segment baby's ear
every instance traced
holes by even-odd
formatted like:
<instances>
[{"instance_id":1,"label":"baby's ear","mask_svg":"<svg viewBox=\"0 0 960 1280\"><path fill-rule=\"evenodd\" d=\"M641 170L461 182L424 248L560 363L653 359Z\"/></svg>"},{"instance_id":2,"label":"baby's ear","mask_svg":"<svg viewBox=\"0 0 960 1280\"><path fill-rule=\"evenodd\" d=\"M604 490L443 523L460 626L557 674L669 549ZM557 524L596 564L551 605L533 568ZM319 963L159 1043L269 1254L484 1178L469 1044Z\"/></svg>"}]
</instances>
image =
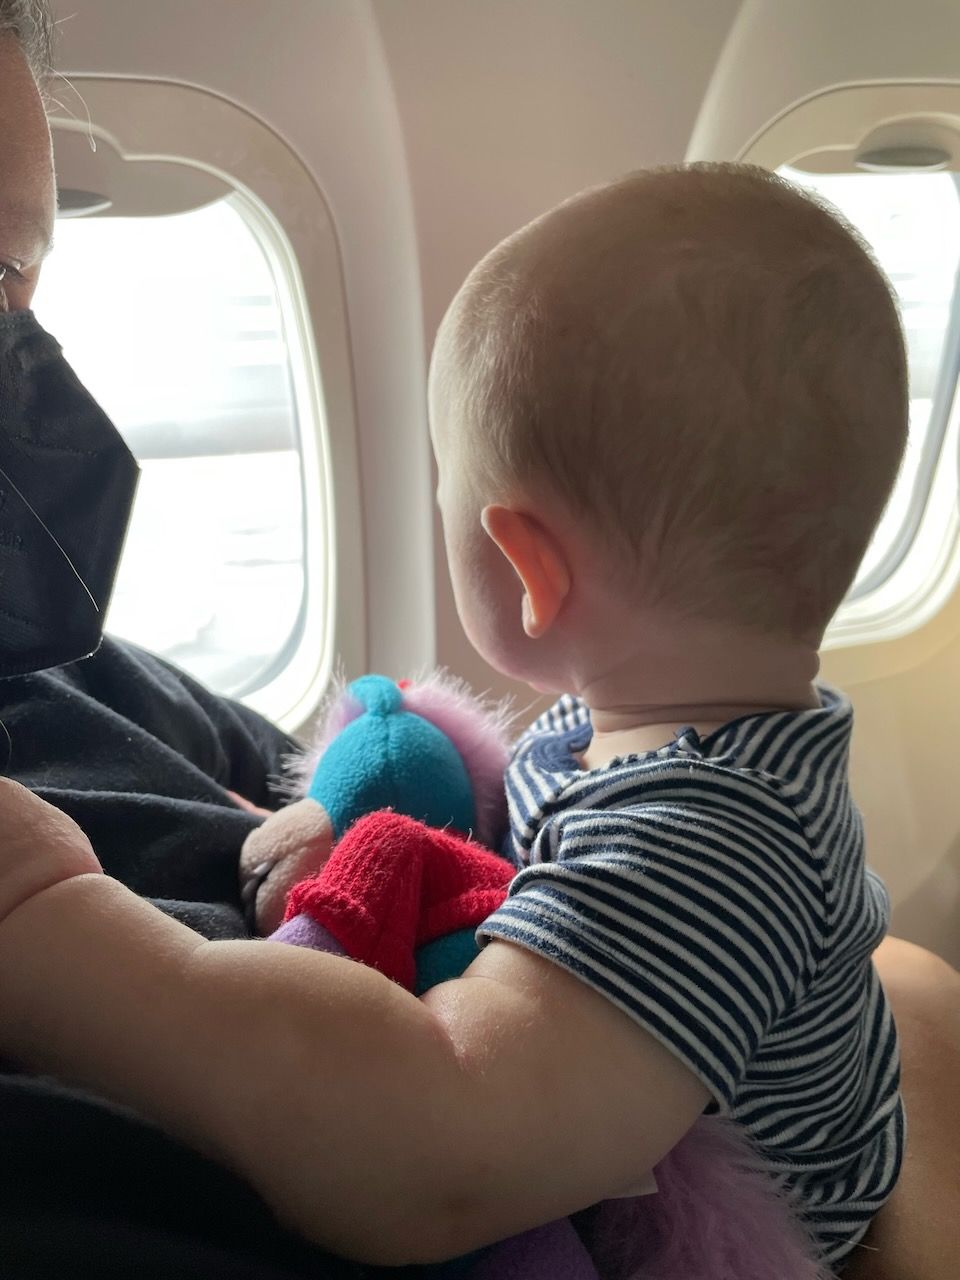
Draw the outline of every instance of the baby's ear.
<instances>
[{"instance_id":1,"label":"baby's ear","mask_svg":"<svg viewBox=\"0 0 960 1280\"><path fill-rule=\"evenodd\" d=\"M498 505L485 507L481 517L483 528L512 566L523 586L522 621L525 633L534 639L542 637L553 624L570 590L571 574L563 551L549 530L533 515Z\"/></svg>"}]
</instances>

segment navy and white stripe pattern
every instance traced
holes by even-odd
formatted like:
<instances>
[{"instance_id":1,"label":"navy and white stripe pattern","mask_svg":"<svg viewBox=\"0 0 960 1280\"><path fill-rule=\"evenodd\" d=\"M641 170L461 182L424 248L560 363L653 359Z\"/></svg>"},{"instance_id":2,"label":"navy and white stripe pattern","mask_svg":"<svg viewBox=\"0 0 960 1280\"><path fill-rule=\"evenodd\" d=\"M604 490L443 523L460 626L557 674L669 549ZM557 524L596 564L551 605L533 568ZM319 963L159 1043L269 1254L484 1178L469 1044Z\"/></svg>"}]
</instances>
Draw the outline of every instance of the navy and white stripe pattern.
<instances>
[{"instance_id":1,"label":"navy and white stripe pattern","mask_svg":"<svg viewBox=\"0 0 960 1280\"><path fill-rule=\"evenodd\" d=\"M511 821L507 852L520 868L504 905L480 928L481 941L503 939L541 953L594 986L672 1050L710 1088L712 1110L743 1124L779 1182L790 1190L831 1263L848 1254L892 1189L899 1171L904 1137L895 1028L869 956L885 933L890 907L884 886L864 865L862 826L846 782L853 711L844 696L823 687L819 709L756 715L733 722L703 739L688 729L659 751L619 759L600 769L585 772L575 759L592 737L588 709L575 698L563 698L521 738L506 777Z\"/></svg>"}]
</instances>

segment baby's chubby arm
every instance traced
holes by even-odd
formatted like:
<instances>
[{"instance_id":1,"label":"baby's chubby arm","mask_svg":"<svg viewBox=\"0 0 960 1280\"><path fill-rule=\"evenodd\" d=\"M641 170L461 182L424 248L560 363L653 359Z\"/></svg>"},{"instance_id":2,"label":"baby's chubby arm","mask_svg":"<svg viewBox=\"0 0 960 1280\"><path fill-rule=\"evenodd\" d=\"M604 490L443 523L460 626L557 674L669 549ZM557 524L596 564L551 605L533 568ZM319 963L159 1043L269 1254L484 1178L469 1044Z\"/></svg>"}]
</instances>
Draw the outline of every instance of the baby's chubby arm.
<instances>
[{"instance_id":1,"label":"baby's chubby arm","mask_svg":"<svg viewBox=\"0 0 960 1280\"><path fill-rule=\"evenodd\" d=\"M11 782L0 783L0 1051L130 1105L247 1177L285 1223L338 1253L371 1263L398 1264L449 1257L575 1210L634 1185L693 1123L707 1102L707 1090L678 1060L605 999L558 967L505 943L491 943L463 978L436 988L420 1001L372 970L341 958L267 942L208 943L100 873L89 844L70 820Z\"/></svg>"}]
</instances>

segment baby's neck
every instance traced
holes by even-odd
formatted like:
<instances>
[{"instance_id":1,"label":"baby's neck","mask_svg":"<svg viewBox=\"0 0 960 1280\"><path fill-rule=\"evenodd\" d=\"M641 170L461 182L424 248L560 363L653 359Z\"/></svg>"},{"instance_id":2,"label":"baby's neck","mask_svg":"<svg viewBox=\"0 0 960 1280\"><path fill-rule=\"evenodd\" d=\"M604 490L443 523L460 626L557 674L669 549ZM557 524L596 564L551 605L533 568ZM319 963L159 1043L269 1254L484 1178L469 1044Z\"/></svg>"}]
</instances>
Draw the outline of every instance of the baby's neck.
<instances>
[{"instance_id":1,"label":"baby's neck","mask_svg":"<svg viewBox=\"0 0 960 1280\"><path fill-rule=\"evenodd\" d=\"M820 705L813 683L820 665L815 646L725 625L692 621L680 626L646 622L636 651L580 682L579 693L590 709L595 736L582 758L586 768L600 767L615 757L657 749L671 740L677 729L690 725L703 735L738 717L767 711L803 709Z\"/></svg>"}]
</instances>

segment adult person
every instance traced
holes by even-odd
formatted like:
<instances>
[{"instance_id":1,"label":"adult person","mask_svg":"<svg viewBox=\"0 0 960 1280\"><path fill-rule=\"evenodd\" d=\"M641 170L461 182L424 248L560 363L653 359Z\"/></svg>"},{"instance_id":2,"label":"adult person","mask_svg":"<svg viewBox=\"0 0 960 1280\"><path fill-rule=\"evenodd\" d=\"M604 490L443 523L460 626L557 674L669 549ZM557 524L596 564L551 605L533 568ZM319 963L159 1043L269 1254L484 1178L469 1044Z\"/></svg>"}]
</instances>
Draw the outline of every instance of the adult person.
<instances>
[{"instance_id":1,"label":"adult person","mask_svg":"<svg viewBox=\"0 0 960 1280\"><path fill-rule=\"evenodd\" d=\"M53 230L55 195L49 136L40 91L49 67L49 17L41 0L0 0L0 312L0 497L0 716L10 737L6 773L70 814L89 835L107 871L209 938L245 937L237 886L238 849L257 818L236 806L228 793L239 792L256 805L269 805L268 780L292 744L282 733L243 708L212 695L174 668L128 645L107 638L92 658L132 491L132 467L102 418L67 375L27 314ZM22 1277L49 1275L69 1256L90 1276L124 1275L151 1257L155 1275L281 1277L356 1274L279 1233L253 1195L231 1176L118 1109L45 1081L24 1078L11 1069L0 1077L0 1138L6 1155L0 1173L0 1239L7 1271ZM874 1227L878 1253L867 1250L846 1274L879 1280L940 1280L949 1244L948 1174L955 1144L933 1123L960 1055L960 1028L944 1012L960 978L920 950L890 940L877 957L904 1033L905 1093L916 1136L901 1187ZM90 472L83 496L56 453L68 428L89 433ZM32 434L47 432L36 441L45 464L25 471L34 486L27 493L15 474ZM70 492L65 526L44 513L65 514L56 497ZM33 590L54 574L63 590Z\"/></svg>"}]
</instances>

